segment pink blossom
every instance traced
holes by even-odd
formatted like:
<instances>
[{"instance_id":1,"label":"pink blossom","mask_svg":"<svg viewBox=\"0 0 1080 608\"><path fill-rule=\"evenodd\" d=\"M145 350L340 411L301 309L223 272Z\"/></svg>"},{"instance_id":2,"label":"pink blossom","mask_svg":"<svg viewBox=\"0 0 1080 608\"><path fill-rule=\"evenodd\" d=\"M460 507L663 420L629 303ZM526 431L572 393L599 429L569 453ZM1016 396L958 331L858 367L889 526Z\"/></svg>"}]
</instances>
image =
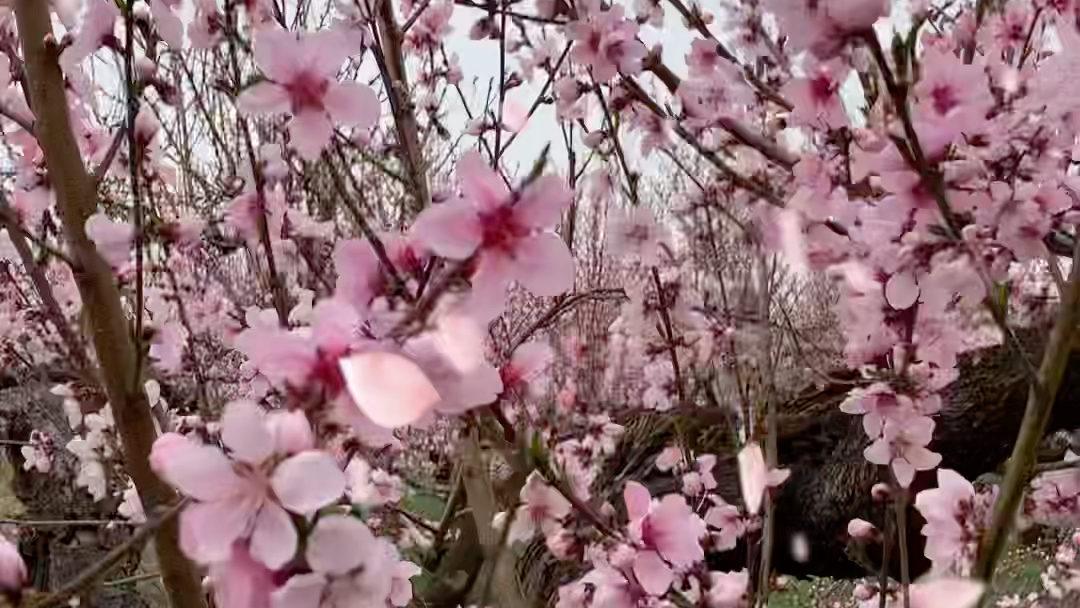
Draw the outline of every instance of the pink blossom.
<instances>
[{"instance_id":1,"label":"pink blossom","mask_svg":"<svg viewBox=\"0 0 1080 608\"><path fill-rule=\"evenodd\" d=\"M915 416L903 420L885 419L881 436L865 449L864 454L867 460L875 464L891 466L900 485L905 488L910 486L916 471L934 469L941 461L941 455L928 450L925 446L930 443L935 425L933 419L925 416Z\"/></svg>"},{"instance_id":2,"label":"pink blossom","mask_svg":"<svg viewBox=\"0 0 1080 608\"><path fill-rule=\"evenodd\" d=\"M891 0L770 0L764 4L775 14L782 33L788 37L789 43L795 49L807 48L819 57L827 58L836 54L852 35L868 31L878 19L888 14Z\"/></svg>"},{"instance_id":3,"label":"pink blossom","mask_svg":"<svg viewBox=\"0 0 1080 608\"><path fill-rule=\"evenodd\" d=\"M571 76L566 76L557 80L554 87L556 111L556 116L561 120L570 120L585 119L588 107L588 97L582 94L582 87L578 80Z\"/></svg>"},{"instance_id":4,"label":"pink blossom","mask_svg":"<svg viewBox=\"0 0 1080 608\"><path fill-rule=\"evenodd\" d=\"M573 22L569 26L568 38L575 42L571 52L571 58L577 63L590 67L593 78L598 82L607 82L620 72L626 75L635 75L641 71L641 64L647 53L645 46L637 37L639 26L634 22L625 18L623 6L615 5L606 10L593 12L587 18Z\"/></svg>"},{"instance_id":5,"label":"pink blossom","mask_svg":"<svg viewBox=\"0 0 1080 608\"><path fill-rule=\"evenodd\" d=\"M497 174L486 165L475 151L469 151L458 161L457 174L463 193L463 197L426 209L417 220L413 228L416 237L440 256L460 261L475 256L475 270L472 275L472 306L479 320L493 319L502 312L506 288L511 281L518 281L537 297L556 296L572 288L574 279L574 263L566 244L548 228L558 223L562 210L572 201L572 194L560 177L552 175L540 176L519 193L512 193Z\"/></svg>"},{"instance_id":6,"label":"pink blossom","mask_svg":"<svg viewBox=\"0 0 1080 608\"><path fill-rule=\"evenodd\" d=\"M748 571L744 569L736 572L709 572L710 586L705 595L706 602L709 608L742 608L746 605L748 593L750 589L750 580Z\"/></svg>"},{"instance_id":7,"label":"pink blossom","mask_svg":"<svg viewBox=\"0 0 1080 608\"><path fill-rule=\"evenodd\" d=\"M985 586L982 582L972 579L948 578L941 578L936 580L910 585L910 600L911 608L937 608L941 607L958 608L974 608L982 596Z\"/></svg>"},{"instance_id":8,"label":"pink blossom","mask_svg":"<svg viewBox=\"0 0 1080 608\"><path fill-rule=\"evenodd\" d=\"M431 2L416 20L405 37L405 46L410 49L423 54L438 49L448 34L453 31L450 23L454 10L454 2L446 0L439 2Z\"/></svg>"},{"instance_id":9,"label":"pink blossom","mask_svg":"<svg viewBox=\"0 0 1080 608\"><path fill-rule=\"evenodd\" d=\"M210 564L208 579L213 585L215 603L219 606L227 606L231 608L270 608L270 595L274 588L273 573L260 562L254 559L247 549L237 542L230 550L227 559Z\"/></svg>"},{"instance_id":10,"label":"pink blossom","mask_svg":"<svg viewBox=\"0 0 1080 608\"><path fill-rule=\"evenodd\" d=\"M634 104L631 116L631 128L640 138L642 155L648 157L654 149L667 147L671 141L673 124L672 120L660 116L645 108Z\"/></svg>"},{"instance_id":11,"label":"pink blossom","mask_svg":"<svg viewBox=\"0 0 1080 608\"><path fill-rule=\"evenodd\" d=\"M844 73L832 64L822 62L810 70L806 77L792 80L784 87L783 93L794 106L791 116L793 124L817 128L839 128L848 125L848 117L841 102L840 89L843 84L841 77Z\"/></svg>"},{"instance_id":12,"label":"pink blossom","mask_svg":"<svg viewBox=\"0 0 1080 608\"><path fill-rule=\"evenodd\" d=\"M986 76L982 68L975 65L967 65L950 51L930 47L924 54L920 63L920 78L913 89L918 102L914 109L914 120L920 143L927 155L932 158L938 158L946 147L962 135L974 136L983 130L987 113L994 100L989 93Z\"/></svg>"},{"instance_id":13,"label":"pink blossom","mask_svg":"<svg viewBox=\"0 0 1080 608\"><path fill-rule=\"evenodd\" d=\"M158 35L168 46L172 50L181 52L183 45L183 25L180 18L175 11L179 8L180 0L150 0L150 9L154 19Z\"/></svg>"},{"instance_id":14,"label":"pink blossom","mask_svg":"<svg viewBox=\"0 0 1080 608\"><path fill-rule=\"evenodd\" d=\"M548 536L558 531L560 521L571 513L571 504L554 488L549 485L534 470L520 491L520 505L512 522L509 538L514 541L529 541L538 533Z\"/></svg>"},{"instance_id":15,"label":"pink blossom","mask_svg":"<svg viewBox=\"0 0 1080 608\"><path fill-rule=\"evenodd\" d=\"M337 72L351 51L335 31L326 31L306 34L299 38L285 30L267 30L257 32L254 51L256 62L269 81L256 84L242 93L237 101L241 111L256 114L291 114L289 129L292 143L306 160L316 160L332 135L334 122L363 131L375 124L380 114L380 103L372 88L355 81L337 82Z\"/></svg>"},{"instance_id":16,"label":"pink blossom","mask_svg":"<svg viewBox=\"0 0 1080 608\"><path fill-rule=\"evenodd\" d=\"M404 484L400 478L381 469L375 469L365 460L361 458L354 458L345 469L348 476L348 493L351 503L366 507L372 507L399 502L403 494Z\"/></svg>"},{"instance_id":17,"label":"pink blossom","mask_svg":"<svg viewBox=\"0 0 1080 608\"><path fill-rule=\"evenodd\" d=\"M305 556L313 572L293 576L272 595L272 608L309 608L347 606L353 605L361 597L367 606L383 606L389 603L395 606L404 606L411 597L411 588L407 589L408 579L420 572L415 566L401 561L394 547L385 540L374 536L364 523L352 517L331 515L320 519L308 539Z\"/></svg>"},{"instance_id":18,"label":"pink blossom","mask_svg":"<svg viewBox=\"0 0 1080 608\"><path fill-rule=\"evenodd\" d=\"M691 43L691 50L685 57L690 78L700 78L709 76L720 67L725 60L721 58L717 50L718 42L702 39L694 39Z\"/></svg>"},{"instance_id":19,"label":"pink blossom","mask_svg":"<svg viewBox=\"0 0 1080 608\"><path fill-rule=\"evenodd\" d=\"M93 242L104 259L115 269L121 268L128 262L132 244L134 228L130 225L125 223L115 222L103 213L98 212L87 219L85 228L88 237Z\"/></svg>"},{"instance_id":20,"label":"pink blossom","mask_svg":"<svg viewBox=\"0 0 1080 608\"><path fill-rule=\"evenodd\" d=\"M667 472L683 461L683 450L677 445L670 445L663 450L657 457L655 463L658 470Z\"/></svg>"},{"instance_id":21,"label":"pink blossom","mask_svg":"<svg viewBox=\"0 0 1080 608\"><path fill-rule=\"evenodd\" d=\"M514 352L510 361L499 369L504 392L521 391L523 395L532 395L536 391L542 391L546 389L545 376L554 358L554 352L547 343L533 341L521 345Z\"/></svg>"},{"instance_id":22,"label":"pink blossom","mask_svg":"<svg viewBox=\"0 0 1080 608\"><path fill-rule=\"evenodd\" d=\"M712 472L712 470L716 463L716 456L709 454L697 457L697 470L684 474L682 479L683 485L682 492L689 496L699 496L717 487L717 482Z\"/></svg>"},{"instance_id":23,"label":"pink blossom","mask_svg":"<svg viewBox=\"0 0 1080 608\"><path fill-rule=\"evenodd\" d=\"M440 400L440 395L419 365L403 355L388 352L373 351L356 354L340 360L339 364L346 387L352 399L368 417L377 424L389 428L410 424L417 421L434 409Z\"/></svg>"},{"instance_id":24,"label":"pink blossom","mask_svg":"<svg viewBox=\"0 0 1080 608\"><path fill-rule=\"evenodd\" d=\"M850 521L847 526L848 535L854 538L867 538L874 532L875 526L870 522L857 518Z\"/></svg>"},{"instance_id":25,"label":"pink blossom","mask_svg":"<svg viewBox=\"0 0 1080 608\"><path fill-rule=\"evenodd\" d=\"M20 591L26 584L28 575L26 565L16 546L4 537L0 536L0 590L7 592Z\"/></svg>"},{"instance_id":26,"label":"pink blossom","mask_svg":"<svg viewBox=\"0 0 1080 608\"><path fill-rule=\"evenodd\" d=\"M295 454L315 448L315 439L309 422L303 411L297 410L293 411L279 410L268 413L266 417L266 423L273 437L275 452L282 454Z\"/></svg>"},{"instance_id":27,"label":"pink blossom","mask_svg":"<svg viewBox=\"0 0 1080 608\"><path fill-rule=\"evenodd\" d=\"M735 548L738 538L742 537L747 530L747 521L741 515L738 508L725 502L720 496L713 494L708 496L713 505L705 514L704 520L709 527L717 529L719 531L711 533L714 548L719 551L727 551Z\"/></svg>"},{"instance_id":28,"label":"pink blossom","mask_svg":"<svg viewBox=\"0 0 1080 608\"><path fill-rule=\"evenodd\" d=\"M293 557L297 546L297 534L287 511L307 515L337 500L345 490L346 478L330 455L317 451L305 451L282 460L275 451L274 439L263 412L255 403L239 401L228 404L222 419L222 443L231 451L231 459L218 448L164 437L155 442L151 460L160 476L196 501L181 513L181 545L190 557L204 563L228 559L235 541L249 539L252 557L276 570Z\"/></svg>"},{"instance_id":29,"label":"pink blossom","mask_svg":"<svg viewBox=\"0 0 1080 608\"><path fill-rule=\"evenodd\" d=\"M790 475L790 471L786 469L775 469L767 467L760 445L752 442L742 449L737 456L739 467L739 477L742 494L748 513L755 514L759 511L766 489L770 487L777 487L785 481Z\"/></svg>"},{"instance_id":30,"label":"pink blossom","mask_svg":"<svg viewBox=\"0 0 1080 608\"><path fill-rule=\"evenodd\" d=\"M224 28L224 17L217 5L217 0L194 0L194 18L188 23L187 33L192 49L201 50L207 50L215 47L223 40Z\"/></svg>"},{"instance_id":31,"label":"pink blossom","mask_svg":"<svg viewBox=\"0 0 1080 608\"><path fill-rule=\"evenodd\" d=\"M660 263L661 244L668 239L668 231L657 222L652 211L645 207L637 206L628 209L614 208L609 213L606 234L606 242L612 254L631 261L637 261L646 266L654 266Z\"/></svg>"},{"instance_id":32,"label":"pink blossom","mask_svg":"<svg viewBox=\"0 0 1080 608\"><path fill-rule=\"evenodd\" d=\"M648 490L638 482L628 482L624 489L624 499L629 519L628 527L632 538L644 548L633 559L633 570L635 575L648 592L654 595L663 595L673 580L673 572L683 570L704 559L704 552L699 540L707 535L706 523L693 512L683 496L676 494L668 494L658 501L652 499Z\"/></svg>"},{"instance_id":33,"label":"pink blossom","mask_svg":"<svg viewBox=\"0 0 1080 608\"><path fill-rule=\"evenodd\" d=\"M120 10L114 0L85 0L80 25L72 43L61 54L60 63L68 73L75 70L81 62L112 38L116 21L120 18Z\"/></svg>"},{"instance_id":34,"label":"pink blossom","mask_svg":"<svg viewBox=\"0 0 1080 608\"><path fill-rule=\"evenodd\" d=\"M890 385L883 383L876 383L865 389L859 388L852 389L845 401L841 403L840 409L846 413L864 415L863 421L864 429L871 440L879 437L887 420L904 420L917 414L913 401L909 396L895 393Z\"/></svg>"}]
</instances>

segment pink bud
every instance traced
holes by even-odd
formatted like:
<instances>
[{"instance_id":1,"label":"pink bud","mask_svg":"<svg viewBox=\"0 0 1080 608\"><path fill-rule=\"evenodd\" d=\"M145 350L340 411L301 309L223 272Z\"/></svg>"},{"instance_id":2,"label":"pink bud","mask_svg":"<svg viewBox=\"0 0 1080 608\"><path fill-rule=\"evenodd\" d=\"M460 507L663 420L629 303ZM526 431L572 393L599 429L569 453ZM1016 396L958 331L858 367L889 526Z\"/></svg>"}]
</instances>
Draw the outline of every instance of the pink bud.
<instances>
[{"instance_id":1,"label":"pink bud","mask_svg":"<svg viewBox=\"0 0 1080 608\"><path fill-rule=\"evenodd\" d=\"M614 508L610 503L606 502L600 507L600 512L602 516L609 517L613 517L617 514Z\"/></svg>"},{"instance_id":2,"label":"pink bud","mask_svg":"<svg viewBox=\"0 0 1080 608\"><path fill-rule=\"evenodd\" d=\"M865 601L869 600L877 595L877 590L870 587L862 583L858 583L853 590L853 596L860 601Z\"/></svg>"},{"instance_id":3,"label":"pink bud","mask_svg":"<svg viewBox=\"0 0 1080 608\"><path fill-rule=\"evenodd\" d=\"M609 555L609 560L612 566L619 568L627 568L632 564L637 554L635 549L625 544L621 544L612 549Z\"/></svg>"},{"instance_id":4,"label":"pink bud","mask_svg":"<svg viewBox=\"0 0 1080 608\"><path fill-rule=\"evenodd\" d=\"M5 538L0 537L0 590L7 591L16 591L22 589L26 582L27 576L27 570L26 565L18 551L16 546Z\"/></svg>"},{"instance_id":5,"label":"pink bud","mask_svg":"<svg viewBox=\"0 0 1080 608\"><path fill-rule=\"evenodd\" d=\"M871 492L872 497L874 500L883 501L888 499L891 493L889 486L884 483L877 483L872 487Z\"/></svg>"},{"instance_id":6,"label":"pink bud","mask_svg":"<svg viewBox=\"0 0 1080 608\"><path fill-rule=\"evenodd\" d=\"M854 538L866 538L870 536L875 529L875 526L870 522L857 518L850 521L847 527L848 534Z\"/></svg>"},{"instance_id":7,"label":"pink bud","mask_svg":"<svg viewBox=\"0 0 1080 608\"><path fill-rule=\"evenodd\" d=\"M310 424L302 411L274 411L267 416L267 425L274 438L275 450L280 453L293 454L314 448L315 443Z\"/></svg>"}]
</instances>

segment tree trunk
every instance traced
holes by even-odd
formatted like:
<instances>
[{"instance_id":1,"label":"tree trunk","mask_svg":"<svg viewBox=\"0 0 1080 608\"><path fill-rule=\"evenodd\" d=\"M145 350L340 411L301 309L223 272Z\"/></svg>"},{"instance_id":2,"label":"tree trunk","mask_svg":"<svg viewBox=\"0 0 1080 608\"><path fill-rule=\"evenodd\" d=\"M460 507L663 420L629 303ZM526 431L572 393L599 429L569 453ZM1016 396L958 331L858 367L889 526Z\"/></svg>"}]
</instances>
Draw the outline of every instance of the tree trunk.
<instances>
[{"instance_id":1,"label":"tree trunk","mask_svg":"<svg viewBox=\"0 0 1080 608\"><path fill-rule=\"evenodd\" d=\"M71 128L63 77L58 62L59 48L56 44L47 2L40 0L19 0L16 5L16 16L23 52L31 106L36 118L34 126L36 136L45 158L50 181L54 189L65 238L77 267L73 271L85 309L89 316L93 343L123 448L126 470L131 475L148 514L175 501L176 495L151 470L148 457L156 434L150 410L137 373L137 352L111 270L87 236L84 223L97 209L96 188L87 171ZM173 608L205 608L199 576L192 564L179 551L177 524L174 519L157 530L155 541L163 576Z\"/></svg>"}]
</instances>

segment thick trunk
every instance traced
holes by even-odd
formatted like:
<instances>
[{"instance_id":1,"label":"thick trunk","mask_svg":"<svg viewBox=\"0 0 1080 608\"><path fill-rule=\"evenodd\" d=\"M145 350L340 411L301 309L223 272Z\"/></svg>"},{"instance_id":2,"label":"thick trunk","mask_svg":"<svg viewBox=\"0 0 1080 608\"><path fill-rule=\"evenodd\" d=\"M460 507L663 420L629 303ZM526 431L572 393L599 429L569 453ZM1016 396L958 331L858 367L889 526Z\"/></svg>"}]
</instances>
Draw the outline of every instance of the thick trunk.
<instances>
[{"instance_id":1,"label":"thick trunk","mask_svg":"<svg viewBox=\"0 0 1080 608\"><path fill-rule=\"evenodd\" d=\"M150 410L137 375L136 349L111 270L86 234L85 221L97 208L97 192L83 162L71 128L63 78L58 62L59 49L55 42L47 3L39 0L18 0L16 14L23 52L31 105L35 115L35 132L46 161L50 182L54 189L65 238L77 267L73 269L83 304L89 315L93 343L101 369L101 374L122 443L126 469L134 481L146 509L150 512L176 501L175 494L150 469L148 457L156 434ZM205 608L203 594L195 567L180 553L175 519L158 530L155 541L163 576L174 608Z\"/></svg>"}]
</instances>

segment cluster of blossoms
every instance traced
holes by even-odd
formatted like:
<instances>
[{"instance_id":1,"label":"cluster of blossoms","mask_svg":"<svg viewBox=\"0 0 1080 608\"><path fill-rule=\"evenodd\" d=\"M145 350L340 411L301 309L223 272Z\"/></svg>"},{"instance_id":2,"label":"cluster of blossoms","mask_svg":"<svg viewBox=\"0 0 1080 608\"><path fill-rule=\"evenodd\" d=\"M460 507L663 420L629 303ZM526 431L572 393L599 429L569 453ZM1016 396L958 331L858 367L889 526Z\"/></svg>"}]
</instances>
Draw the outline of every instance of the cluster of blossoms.
<instances>
[{"instance_id":1,"label":"cluster of blossoms","mask_svg":"<svg viewBox=\"0 0 1080 608\"><path fill-rule=\"evenodd\" d=\"M460 154L449 180L421 156L422 135L446 132L441 103L464 79L448 44L455 1L389 4L339 0L330 29L303 32L299 8L291 26L278 2L197 0L185 32L178 0L152 0L125 14L114 0L86 0L77 18L55 1L53 9L68 30L60 56L77 153L95 168L96 208L79 210L75 239L56 227L69 216L24 95L9 13L0 40L0 114L13 124L12 202L1 202L0 259L25 269L48 311L53 330L33 328L24 298L2 296L3 345L14 353L85 348L60 328L80 325L81 297L65 260L91 242L136 321L134 358L145 355L155 374L198 395L193 404L165 403L155 380L142 387L159 433L149 456L151 469L189 500L179 515L182 552L206 571L219 604L227 608L405 606L421 568L398 551L411 544L391 530L410 481L395 459L411 447L408 432L453 424L477 433L492 419L507 442L543 464L522 472L517 505L499 517L511 542L542 538L552 556L591 567L558 591L561 608L632 608L680 602L711 608L741 608L751 603L754 573L709 571L705 551L726 551L763 531L762 506L789 473L766 459L756 441L759 414L743 390L738 460L742 506L727 503L718 490L716 457L671 445L654 464L678 478L679 491L653 496L643 483L626 481L618 507L594 490L635 410L684 411L703 405L719 375L752 366L769 383L772 273L762 261L741 289L757 306L737 306L722 271L679 251L701 232L673 232L670 218L647 207L631 153L679 162L678 137L718 171L715 183L684 170L697 189L687 214L724 209L757 257L780 251L794 273L822 272L835 283L844 359L867 379L839 408L862 417L867 461L887 468L902 491L943 462L932 446L941 390L956 379L958 356L974 343L968 324L1002 301L997 292L1021 264L1047 263L1051 277L1062 273L1051 245L1075 238L1080 187L1071 169L1078 90L1061 76L1075 70L1080 43L1070 2L1012 3L980 22L918 2L886 53L873 27L895 7L887 0L768 0L723 9L743 48L733 54L709 29L713 16L673 2L700 37L690 42L684 78L665 66L662 47L644 42L664 25L664 8L649 0L627 8L594 0L539 0L528 20L507 3L483 5L469 37L498 40L500 52L518 55L521 74L500 72L497 110L469 117L477 147ZM937 580L910 585L909 595L862 585L855 599L869 605L971 606L983 592L968 576L997 498L948 469L939 469L936 487L915 495ZM155 64L160 57L226 50L231 66L213 88L228 91L240 127L223 135L210 118L206 136L243 149L225 175L206 179L191 159L178 171L164 150L174 136L154 111L183 95ZM124 421L106 404L87 414L70 386L55 387L76 437L65 447L80 459L77 482L97 500L119 495L121 515L134 522L149 520L138 488L118 467ZM509 179L500 158L544 101L553 105L569 149L578 143L612 165L581 179L574 159L563 176L540 163L522 180ZM102 49L132 63L131 146L119 146L92 102L101 96L87 69ZM1080 487L1074 470L1037 478L1024 513L1036 521L1075 525ZM541 336L583 299L605 292L622 305L580 344ZM405 191L390 212L366 199L371 177L352 165L349 154L379 169ZM604 252L585 270L574 219L589 198ZM50 472L51 443L38 432L23 451L27 468ZM508 97L542 71L548 80L530 111ZM0 542L0 583L17 588L25 578ZM554 303L529 324L514 316L518 301ZM602 289L586 292L587 271L612 269ZM137 28L144 52L123 48L121 29ZM860 82L864 105L848 103L841 93L849 81ZM380 94L358 74L374 66L385 84ZM242 253L243 265L220 260L211 246ZM52 260L43 270L26 250L31 244ZM873 535L872 524L856 520L850 536ZM193 178L213 205L204 218ZM654 100L648 88L659 83L668 99ZM531 37L533 20L554 25Z\"/></svg>"}]
</instances>

